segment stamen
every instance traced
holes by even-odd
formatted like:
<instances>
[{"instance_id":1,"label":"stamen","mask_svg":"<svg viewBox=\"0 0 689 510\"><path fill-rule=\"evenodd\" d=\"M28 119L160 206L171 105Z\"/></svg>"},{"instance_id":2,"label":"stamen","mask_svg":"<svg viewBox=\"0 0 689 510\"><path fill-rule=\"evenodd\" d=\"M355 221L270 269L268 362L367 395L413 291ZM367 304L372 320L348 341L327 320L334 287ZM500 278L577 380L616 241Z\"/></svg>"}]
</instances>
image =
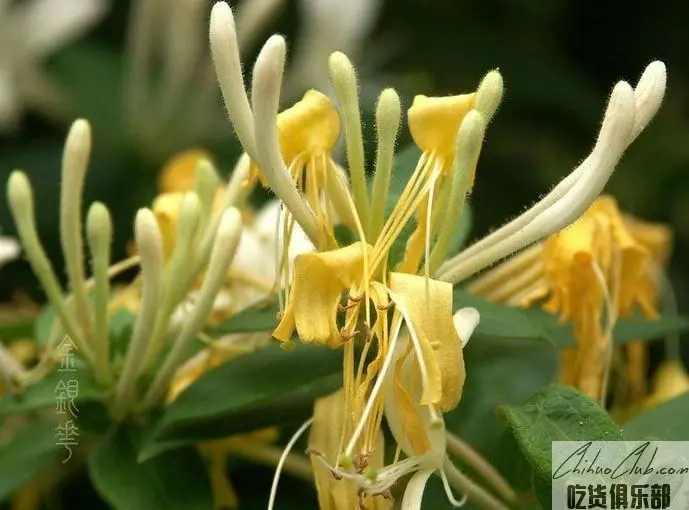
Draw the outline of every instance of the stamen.
<instances>
[{"instance_id":1,"label":"stamen","mask_svg":"<svg viewBox=\"0 0 689 510\"><path fill-rule=\"evenodd\" d=\"M611 296L610 290L607 284L607 280L600 265L597 262L593 261L592 267L597 280L604 294L606 309L606 326L603 336L603 340L605 344L604 355L602 362L603 377L600 396L600 405L605 408L610 372L610 365L612 360L613 338L612 334L618 318L617 310L620 309L618 305L621 276L621 254L619 248L615 247L613 255L614 259L612 266L613 276L612 274L613 283L612 284L613 296Z\"/></svg>"},{"instance_id":2,"label":"stamen","mask_svg":"<svg viewBox=\"0 0 689 510\"><path fill-rule=\"evenodd\" d=\"M295 433L286 445L284 450L277 465L271 488L268 505L268 510L272 510L274 505L280 476L285 462L291 450L299 439L311 425L315 419L311 418L304 422L301 426Z\"/></svg>"},{"instance_id":3,"label":"stamen","mask_svg":"<svg viewBox=\"0 0 689 510\"><path fill-rule=\"evenodd\" d=\"M454 496L451 488L448 481L447 476L444 469L440 469L440 473L443 486L446 496L451 505L455 507L460 507L465 505L468 500L468 497L465 493L459 501Z\"/></svg>"},{"instance_id":4,"label":"stamen","mask_svg":"<svg viewBox=\"0 0 689 510\"><path fill-rule=\"evenodd\" d=\"M424 392L430 387L430 380L421 344L413 324L408 311L401 303L402 302L391 289L387 289L393 301L395 302L396 308L403 316L413 344L416 355L418 366L422 381L422 385ZM429 409L433 415L434 411L429 405Z\"/></svg>"},{"instance_id":5,"label":"stamen","mask_svg":"<svg viewBox=\"0 0 689 510\"><path fill-rule=\"evenodd\" d=\"M514 296L525 291L532 291L540 281L543 276L543 262L537 261L530 266L526 268L520 273L514 276L503 285L497 288L493 292L482 294L485 298L498 303L505 302Z\"/></svg>"},{"instance_id":6,"label":"stamen","mask_svg":"<svg viewBox=\"0 0 689 510\"><path fill-rule=\"evenodd\" d=\"M398 320L394 327L390 344L382 366L368 400L361 416L357 424L345 450L346 455L351 456L356 445L377 400L383 386L385 384L388 371L395 356L395 349L402 324L402 320Z\"/></svg>"},{"instance_id":7,"label":"stamen","mask_svg":"<svg viewBox=\"0 0 689 510\"><path fill-rule=\"evenodd\" d=\"M467 288L471 293L482 296L486 295L494 290L495 286L503 285L505 281L510 279L515 275L519 274L526 268L538 261L542 253L542 247L539 243L532 246L511 257L507 260L474 280Z\"/></svg>"}]
</instances>

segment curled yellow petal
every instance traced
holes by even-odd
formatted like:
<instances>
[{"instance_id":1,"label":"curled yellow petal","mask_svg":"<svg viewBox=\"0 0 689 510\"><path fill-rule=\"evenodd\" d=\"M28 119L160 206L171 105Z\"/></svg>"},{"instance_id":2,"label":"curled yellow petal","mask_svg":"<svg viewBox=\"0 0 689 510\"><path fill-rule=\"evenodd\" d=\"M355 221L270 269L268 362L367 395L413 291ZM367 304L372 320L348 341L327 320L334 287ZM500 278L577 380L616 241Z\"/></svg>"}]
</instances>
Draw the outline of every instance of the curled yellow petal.
<instances>
[{"instance_id":1,"label":"curled yellow petal","mask_svg":"<svg viewBox=\"0 0 689 510\"><path fill-rule=\"evenodd\" d=\"M315 90L308 90L300 101L290 108L278 114L278 125L281 147L285 162L288 166L298 155L309 154L315 155L328 153L336 145L340 132L340 119L336 108L327 96Z\"/></svg>"},{"instance_id":2,"label":"curled yellow petal","mask_svg":"<svg viewBox=\"0 0 689 510\"><path fill-rule=\"evenodd\" d=\"M300 339L305 342L328 343L336 347L343 342L336 322L338 309L342 294L345 290L361 284L363 280L365 250L371 250L371 246L358 242L343 248L319 253L306 253L296 257L294 267L294 280L284 316L273 333L274 338L284 342L290 341L295 328Z\"/></svg>"},{"instance_id":3,"label":"curled yellow petal","mask_svg":"<svg viewBox=\"0 0 689 510\"><path fill-rule=\"evenodd\" d=\"M425 405L436 404L443 412L454 408L461 398L464 381L466 376L461 343L452 320L452 285L446 282L426 279L420 276L401 273L390 273L391 298L405 317L410 333L418 338L423 360L427 374L427 378L423 388L420 404Z\"/></svg>"},{"instance_id":4,"label":"curled yellow petal","mask_svg":"<svg viewBox=\"0 0 689 510\"><path fill-rule=\"evenodd\" d=\"M444 97L428 97L424 95L417 95L408 111L408 122L411 135L416 145L424 152L429 153L433 152L449 159L454 153L457 132L464 116L474 107L476 93Z\"/></svg>"}]
</instances>

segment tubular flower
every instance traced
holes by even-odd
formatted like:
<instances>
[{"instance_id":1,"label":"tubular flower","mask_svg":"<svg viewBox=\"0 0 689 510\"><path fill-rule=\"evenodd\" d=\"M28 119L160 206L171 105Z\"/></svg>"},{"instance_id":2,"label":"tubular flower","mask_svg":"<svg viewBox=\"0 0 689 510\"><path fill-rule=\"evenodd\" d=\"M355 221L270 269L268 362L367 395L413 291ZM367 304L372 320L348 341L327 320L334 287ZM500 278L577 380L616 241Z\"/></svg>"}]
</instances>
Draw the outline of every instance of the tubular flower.
<instances>
[{"instance_id":1,"label":"tubular flower","mask_svg":"<svg viewBox=\"0 0 689 510\"><path fill-rule=\"evenodd\" d=\"M543 308L560 316L562 321L572 321L577 347L563 351L561 363L561 379L563 383L575 386L596 399L603 399L607 369L612 350L612 330L619 316L630 316L636 304L648 320L657 317L657 305L659 292L659 265L668 254L669 234L665 228L623 218L613 197L603 196L597 199L577 221L544 241L490 271L472 283L469 290L493 300L517 306L528 306L536 301L543 300ZM637 378L645 379L643 373L638 375L639 353L635 350L630 350L630 366L636 368ZM633 233L640 232L638 239ZM632 377L631 382L638 384Z\"/></svg>"}]
</instances>

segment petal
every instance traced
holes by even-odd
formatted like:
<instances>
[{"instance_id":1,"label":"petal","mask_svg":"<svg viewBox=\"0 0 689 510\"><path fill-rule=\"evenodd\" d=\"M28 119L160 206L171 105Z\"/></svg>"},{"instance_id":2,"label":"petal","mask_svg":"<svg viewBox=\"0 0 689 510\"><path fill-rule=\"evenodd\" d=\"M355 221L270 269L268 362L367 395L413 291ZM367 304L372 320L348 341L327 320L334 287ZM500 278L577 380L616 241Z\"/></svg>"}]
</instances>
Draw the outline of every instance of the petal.
<instances>
[{"instance_id":1,"label":"petal","mask_svg":"<svg viewBox=\"0 0 689 510\"><path fill-rule=\"evenodd\" d=\"M432 470L425 470L415 473L407 484L401 506L401 510L420 510L424 492L428 480L433 472Z\"/></svg>"},{"instance_id":2,"label":"petal","mask_svg":"<svg viewBox=\"0 0 689 510\"><path fill-rule=\"evenodd\" d=\"M301 341L308 342L329 343L334 346L338 346L343 342L336 321L338 308L343 291L362 284L365 244L358 242L346 247L335 250L317 253L306 253L296 257L294 271L294 280L284 317L272 335L280 341L290 341L291 331L295 326Z\"/></svg>"},{"instance_id":3,"label":"petal","mask_svg":"<svg viewBox=\"0 0 689 510\"><path fill-rule=\"evenodd\" d=\"M405 318L418 337L428 374L428 386L424 387L420 403L425 405L437 404L443 412L455 408L461 397L464 381L466 376L461 343L453 323L452 308L452 285L446 282L442 282L413 275L398 273L390 273L391 297L399 309L404 310ZM433 343L440 346L434 350ZM427 295L430 301L426 301Z\"/></svg>"}]
</instances>

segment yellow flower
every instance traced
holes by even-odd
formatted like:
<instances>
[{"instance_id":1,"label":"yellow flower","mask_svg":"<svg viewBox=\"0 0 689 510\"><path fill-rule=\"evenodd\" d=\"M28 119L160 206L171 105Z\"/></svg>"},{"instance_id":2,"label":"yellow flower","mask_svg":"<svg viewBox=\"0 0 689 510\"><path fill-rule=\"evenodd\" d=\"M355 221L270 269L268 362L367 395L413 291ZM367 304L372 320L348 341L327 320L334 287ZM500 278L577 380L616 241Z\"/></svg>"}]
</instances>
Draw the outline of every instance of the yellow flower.
<instances>
[{"instance_id":1,"label":"yellow flower","mask_svg":"<svg viewBox=\"0 0 689 510\"><path fill-rule=\"evenodd\" d=\"M199 162L203 160L210 160L210 155L206 150L197 148L190 149L175 155L165 164L158 177L158 188L161 193L167 193L184 192L192 190L194 185L196 170Z\"/></svg>"},{"instance_id":2,"label":"yellow flower","mask_svg":"<svg viewBox=\"0 0 689 510\"><path fill-rule=\"evenodd\" d=\"M354 508L367 508L373 510L386 510L392 508L392 502L389 497L381 496L370 496L364 493L360 493L359 488L354 480L333 477L327 466L336 464L338 459L340 438L347 421L345 414L345 402L343 389L316 401L314 408L313 419L308 442L308 446L318 494L319 510L350 510ZM379 442L381 446L367 462L365 469L367 473L374 474L384 466L383 451L383 440L381 431Z\"/></svg>"},{"instance_id":3,"label":"yellow flower","mask_svg":"<svg viewBox=\"0 0 689 510\"><path fill-rule=\"evenodd\" d=\"M386 215L396 137L402 111L399 98L392 88L382 92L376 110L377 147L372 195L366 179L357 76L346 55L335 51L329 58L330 73L345 134L351 193L346 187L326 196L339 198L353 221L342 220L359 239L343 247L332 239L333 221L323 214L319 196L309 186L317 190L321 172L295 179L294 155L277 114L287 45L281 36L270 37L257 57L252 77L251 104L243 82L230 9L218 2L211 13L210 36L215 65L230 119L247 154L259 165L265 181L316 247L316 252L296 256L293 274L281 270L285 297L280 296L281 319L272 336L288 346L296 333L300 340L343 348L343 424L335 455L316 457L337 476L353 481L366 495L384 494L400 477L414 472L402 508L419 508L426 480L436 470L445 478L446 460L441 413L458 405L465 377L460 338L467 339L453 327L452 287L498 261L568 225L578 217L599 194L623 152L653 116L664 93L665 71L662 63L651 64L635 89L625 82L618 83L612 93L599 138L592 154L545 198L526 213L447 261L452 235L472 187L484 133L502 98L502 78L497 71L488 73L475 93L445 98L417 97L407 116L412 137L423 153L391 211ZM366 477L365 468L379 452L379 433L384 414L407 458ZM409 223L415 222L415 231L406 241L403 262L391 268L391 249ZM312 140L311 125L300 124L307 131L294 139ZM286 452L309 425L307 421L287 445ZM320 141L333 131L325 130L316 139ZM294 112L310 111L303 103ZM319 493L328 485L320 481Z\"/></svg>"},{"instance_id":4,"label":"yellow flower","mask_svg":"<svg viewBox=\"0 0 689 510\"><path fill-rule=\"evenodd\" d=\"M413 362L413 335L401 333L379 377L390 388L385 393L384 413L393 436L398 445L398 450L393 463L381 468L377 468L378 459L374 456L359 460L354 474L345 468L332 464L333 454L327 456L322 450L312 451L312 460L327 468L335 479L356 484L362 497L375 499L379 495L388 496L391 488L405 476L412 475L404 493L402 508L420 508L425 486L430 476L435 472L439 473L449 501L456 506L463 504L454 498L446 477L446 471L456 469L448 457L444 421L432 412L432 408L418 403L422 398L423 388L418 384L420 365ZM467 343L479 321L478 312L472 308L463 308L453 316L453 332L456 350L460 352ZM332 414L334 410L326 404L317 404L313 426L323 427L323 422L332 424L332 417L326 418L324 407L328 408ZM339 482L328 481L317 469L316 476L321 508L327 508L320 498L321 492L329 487L333 489ZM320 428L314 435L325 442ZM407 458L399 459L400 450L405 454ZM444 353L437 353L438 358L445 357ZM330 451L334 451L334 445L330 442Z\"/></svg>"},{"instance_id":5,"label":"yellow flower","mask_svg":"<svg viewBox=\"0 0 689 510\"><path fill-rule=\"evenodd\" d=\"M666 229L623 218L613 197L603 196L595 201L577 221L544 241L490 271L475 281L470 287L471 291L492 300L518 306L528 306L536 301L543 300L543 309L560 314L561 320L573 322L577 348L566 350L562 355L561 378L563 382L577 387L595 399L601 399L605 390L604 385L611 352L611 332L619 316L630 316L635 305L639 307L646 317L651 319L657 317L658 279L658 256L666 256L668 238ZM647 246L650 240L655 243L656 258ZM646 237L641 242L633 235L641 231Z\"/></svg>"}]
</instances>

